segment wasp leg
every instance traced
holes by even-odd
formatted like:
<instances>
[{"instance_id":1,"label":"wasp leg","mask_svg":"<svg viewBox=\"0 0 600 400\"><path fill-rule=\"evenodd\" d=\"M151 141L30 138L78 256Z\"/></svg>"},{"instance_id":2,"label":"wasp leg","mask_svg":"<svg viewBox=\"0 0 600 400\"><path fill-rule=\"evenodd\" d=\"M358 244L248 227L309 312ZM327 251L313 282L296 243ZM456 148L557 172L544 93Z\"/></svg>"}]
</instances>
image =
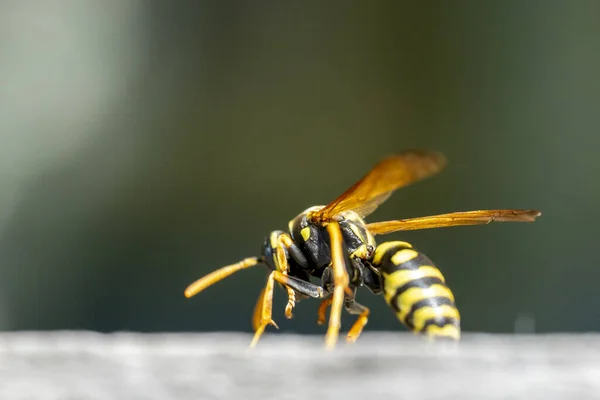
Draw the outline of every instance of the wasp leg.
<instances>
[{"instance_id":1,"label":"wasp leg","mask_svg":"<svg viewBox=\"0 0 600 400\"><path fill-rule=\"evenodd\" d=\"M287 275L289 271L289 265L287 259L286 250L295 259L299 257L306 262L304 257L300 250L295 244L291 238L286 232L278 236L276 253L277 259L281 273ZM291 319L293 316L293 309L296 303L295 291L288 286L286 288L288 296L288 302L285 309L285 314L286 318Z\"/></svg>"},{"instance_id":2,"label":"wasp leg","mask_svg":"<svg viewBox=\"0 0 600 400\"><path fill-rule=\"evenodd\" d=\"M322 325L325 323L326 319L326 314L327 308L331 305L332 301L332 297L327 297L329 298L324 299L321 303L318 310L318 318L317 323L318 325Z\"/></svg>"},{"instance_id":3,"label":"wasp leg","mask_svg":"<svg viewBox=\"0 0 600 400\"><path fill-rule=\"evenodd\" d=\"M273 271L269 276L267 283L260 295L253 314L253 325L255 334L250 347L254 347L263 333L267 325L272 325L278 328L276 324L272 319L272 300L274 288L274 280L293 291L297 291L306 296L314 298L322 298L329 294L324 288L314 284L282 273L278 271Z\"/></svg>"},{"instance_id":4,"label":"wasp leg","mask_svg":"<svg viewBox=\"0 0 600 400\"><path fill-rule=\"evenodd\" d=\"M262 315L262 306L266 289L266 287L263 287L256 302L253 312L252 323L253 331L255 332L259 329L261 321Z\"/></svg>"},{"instance_id":5,"label":"wasp leg","mask_svg":"<svg viewBox=\"0 0 600 400\"><path fill-rule=\"evenodd\" d=\"M278 271L274 271L273 274L274 280L289 288L290 288L306 296L314 298L322 298L329 294L323 287L317 285L292 276L287 275L282 273Z\"/></svg>"},{"instance_id":6,"label":"wasp leg","mask_svg":"<svg viewBox=\"0 0 600 400\"><path fill-rule=\"evenodd\" d=\"M355 315L359 315L357 319L349 331L347 335L347 342L351 343L355 342L362 332L363 329L367 323L370 311L367 307L362 305L358 303L353 299L347 301L345 305L346 310L351 314Z\"/></svg>"},{"instance_id":7,"label":"wasp leg","mask_svg":"<svg viewBox=\"0 0 600 400\"><path fill-rule=\"evenodd\" d=\"M292 319L293 315L293 308L294 308L296 304L296 300L295 291L288 287L286 290L287 290L288 297L288 301L286 305L284 314L287 319Z\"/></svg>"},{"instance_id":8,"label":"wasp leg","mask_svg":"<svg viewBox=\"0 0 600 400\"><path fill-rule=\"evenodd\" d=\"M259 324L256 323L258 315L255 311L255 326L257 325L253 339L250 345L251 348L255 347L260 337L263 333L267 325L272 325L278 329L277 325L272 318L272 304L274 285L274 276L277 271L273 271L269 276L265 287L258 300L262 300Z\"/></svg>"},{"instance_id":9,"label":"wasp leg","mask_svg":"<svg viewBox=\"0 0 600 400\"><path fill-rule=\"evenodd\" d=\"M343 306L345 294L347 293L349 282L349 278L345 263L345 259L343 249L342 234L338 223L334 221L327 224L327 229L330 239L331 256L334 287L331 308L329 324L325 339L326 349L332 349L336 345L341 325L341 311Z\"/></svg>"},{"instance_id":10,"label":"wasp leg","mask_svg":"<svg viewBox=\"0 0 600 400\"><path fill-rule=\"evenodd\" d=\"M229 265L216 270L205 276L197 280L188 286L183 294L188 298L194 296L208 287L214 284L243 269L252 267L264 261L256 257L249 257L235 264Z\"/></svg>"},{"instance_id":11,"label":"wasp leg","mask_svg":"<svg viewBox=\"0 0 600 400\"><path fill-rule=\"evenodd\" d=\"M355 300L346 299L345 306L346 309L350 314L359 316L347 334L347 342L353 343L357 340L368 321L370 310L365 306L356 302ZM326 298L321 303L318 312L318 319L317 324L321 325L325 322L327 309L332 302L332 298Z\"/></svg>"}]
</instances>

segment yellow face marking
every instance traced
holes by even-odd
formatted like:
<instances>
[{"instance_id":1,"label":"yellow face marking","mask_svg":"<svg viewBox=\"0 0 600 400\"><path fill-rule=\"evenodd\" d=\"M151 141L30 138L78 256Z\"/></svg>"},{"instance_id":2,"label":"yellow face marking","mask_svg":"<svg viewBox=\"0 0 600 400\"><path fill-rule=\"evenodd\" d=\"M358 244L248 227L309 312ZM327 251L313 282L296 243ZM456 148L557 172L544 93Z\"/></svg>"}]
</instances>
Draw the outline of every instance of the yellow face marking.
<instances>
[{"instance_id":1,"label":"yellow face marking","mask_svg":"<svg viewBox=\"0 0 600 400\"><path fill-rule=\"evenodd\" d=\"M308 227L306 227L302 229L300 233L305 242L306 241L310 238L310 228Z\"/></svg>"},{"instance_id":2,"label":"yellow face marking","mask_svg":"<svg viewBox=\"0 0 600 400\"><path fill-rule=\"evenodd\" d=\"M278 237L277 233L274 232L270 234L269 240L270 246L274 249L276 249L278 244Z\"/></svg>"},{"instance_id":3,"label":"yellow face marking","mask_svg":"<svg viewBox=\"0 0 600 400\"><path fill-rule=\"evenodd\" d=\"M448 323L446 326L440 327L436 325L432 325L428 326L426 330L427 336L432 337L439 336L450 337L456 340L460 340L460 329L454 325Z\"/></svg>"},{"instance_id":4,"label":"yellow face marking","mask_svg":"<svg viewBox=\"0 0 600 400\"><path fill-rule=\"evenodd\" d=\"M375 253L373 259L373 263L377 265L380 264L382 257L392 248L401 246L404 247L413 248L409 243L401 241L392 241L390 242L386 242L381 244L376 248Z\"/></svg>"},{"instance_id":5,"label":"yellow face marking","mask_svg":"<svg viewBox=\"0 0 600 400\"><path fill-rule=\"evenodd\" d=\"M418 257L419 253L417 251L410 249L404 249L395 253L391 260L395 265L399 265L403 263L411 260L417 257Z\"/></svg>"},{"instance_id":6,"label":"yellow face marking","mask_svg":"<svg viewBox=\"0 0 600 400\"><path fill-rule=\"evenodd\" d=\"M454 318L459 321L460 317L458 310L454 307L447 305L443 305L436 307L424 307L414 312L414 320L415 331L421 331L426 321L429 319L437 317L443 317Z\"/></svg>"}]
</instances>

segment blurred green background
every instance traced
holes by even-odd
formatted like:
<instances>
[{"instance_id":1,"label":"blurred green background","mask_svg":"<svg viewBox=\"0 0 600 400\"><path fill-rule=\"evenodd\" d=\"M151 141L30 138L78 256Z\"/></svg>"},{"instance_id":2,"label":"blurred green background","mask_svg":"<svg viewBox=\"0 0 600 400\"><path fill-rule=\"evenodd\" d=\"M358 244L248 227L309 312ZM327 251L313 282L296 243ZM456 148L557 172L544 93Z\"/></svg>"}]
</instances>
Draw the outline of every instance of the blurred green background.
<instances>
[{"instance_id":1,"label":"blurred green background","mask_svg":"<svg viewBox=\"0 0 600 400\"><path fill-rule=\"evenodd\" d=\"M600 329L599 262L595 246L599 238L600 54L599 1L410 2L180 2L110 1L5 2L0 7L0 330L69 329L160 331L250 331L250 315L267 275L264 267L243 271L189 300L182 295L187 284L216 268L259 253L263 237L311 205L330 202L385 155L412 147L441 150L449 159L448 168L439 176L397 192L368 221L410 217L454 211L493 208L536 208L544 213L535 224L502 224L399 233L385 238L408 240L431 257L444 272L461 308L464 331L595 331ZM324 333L326 328L315 325L318 301L299 302L292 321L284 319L285 292L276 290L274 316L283 332ZM357 298L373 310L367 330L404 330L382 298L363 290ZM355 319L345 314L343 330Z\"/></svg>"}]
</instances>

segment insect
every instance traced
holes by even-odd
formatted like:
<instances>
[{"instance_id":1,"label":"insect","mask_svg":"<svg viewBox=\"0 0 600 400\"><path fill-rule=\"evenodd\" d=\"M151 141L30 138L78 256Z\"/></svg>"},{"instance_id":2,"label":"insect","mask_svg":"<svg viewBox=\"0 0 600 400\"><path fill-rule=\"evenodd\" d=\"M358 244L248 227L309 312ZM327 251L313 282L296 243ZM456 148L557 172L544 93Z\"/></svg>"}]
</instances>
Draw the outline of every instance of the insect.
<instances>
[{"instance_id":1,"label":"insect","mask_svg":"<svg viewBox=\"0 0 600 400\"><path fill-rule=\"evenodd\" d=\"M252 320L255 333L250 346L254 347L268 325L277 326L272 317L273 293L276 282L287 290L288 300L285 310L285 318L293 318L293 309L298 301L308 298L321 299L317 323L325 324L327 307L331 307L325 343L330 350L336 345L340 331L342 309L358 317L347 333L347 340L352 343L359 337L368 320L370 310L355 300L357 288L364 286L375 294L382 294L403 325L412 332L433 338L460 339L460 316L453 294L441 272L427 256L406 242L392 241L376 244L375 236L400 231L470 225L479 225L494 222L531 222L542 213L535 210L483 210L452 213L383 222L366 223L365 219L397 189L435 175L446 166L446 158L440 153L432 151L409 150L384 158L356 183L327 205L310 207L288 222L288 231L275 230L264 239L261 257L251 257L212 272L188 286L184 293L189 298L236 272L263 263L267 265L270 274L256 304ZM310 278L321 279L321 285L313 283Z\"/></svg>"}]
</instances>

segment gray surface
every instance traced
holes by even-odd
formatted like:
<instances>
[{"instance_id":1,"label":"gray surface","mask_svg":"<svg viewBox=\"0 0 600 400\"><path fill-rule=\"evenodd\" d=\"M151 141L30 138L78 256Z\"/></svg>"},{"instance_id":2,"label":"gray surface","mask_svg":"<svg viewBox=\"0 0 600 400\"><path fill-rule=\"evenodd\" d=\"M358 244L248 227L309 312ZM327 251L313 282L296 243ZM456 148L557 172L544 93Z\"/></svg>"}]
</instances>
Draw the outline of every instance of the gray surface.
<instances>
[{"instance_id":1,"label":"gray surface","mask_svg":"<svg viewBox=\"0 0 600 400\"><path fill-rule=\"evenodd\" d=\"M600 398L600 335L548 335L528 336L466 335L458 348L448 345L432 346L405 333L365 334L353 347L343 343L334 353L324 353L321 338L270 334L252 353L246 348L251 336L231 333L193 334L111 334L56 332L52 333L0 333L0 399L282 399L366 399L370 398L455 399L567 399Z\"/></svg>"}]
</instances>

